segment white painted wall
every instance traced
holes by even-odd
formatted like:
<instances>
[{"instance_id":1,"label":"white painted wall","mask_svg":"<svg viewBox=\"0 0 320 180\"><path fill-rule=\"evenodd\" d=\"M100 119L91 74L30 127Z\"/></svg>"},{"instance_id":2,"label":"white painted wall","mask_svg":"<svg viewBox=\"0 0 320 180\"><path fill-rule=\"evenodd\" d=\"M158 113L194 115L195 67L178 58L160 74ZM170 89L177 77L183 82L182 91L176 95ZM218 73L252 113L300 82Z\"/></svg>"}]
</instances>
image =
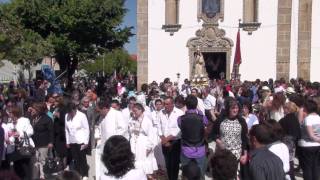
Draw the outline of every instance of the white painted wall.
<instances>
[{"instance_id":1,"label":"white painted wall","mask_svg":"<svg viewBox=\"0 0 320 180\"><path fill-rule=\"evenodd\" d=\"M5 60L1 60L1 62L3 66L0 67L0 82L7 82L12 81L17 79L17 74L18 66L13 64L9 61Z\"/></svg>"},{"instance_id":2,"label":"white painted wall","mask_svg":"<svg viewBox=\"0 0 320 180\"><path fill-rule=\"evenodd\" d=\"M179 21L182 26L182 28L172 36L168 33L161 29L165 22L165 0L149 0L149 27L148 31L149 35L148 46L148 72L149 70L148 81L150 82L154 80L159 81L163 81L164 78L168 77L172 80L176 80L177 77L176 74L179 73L181 74L181 79L188 78L189 76L189 62L188 49L186 46L188 39L195 36L195 32L201 25L197 21L197 11L196 0L184 0L180 1L180 19Z\"/></svg>"},{"instance_id":3,"label":"white painted wall","mask_svg":"<svg viewBox=\"0 0 320 180\"><path fill-rule=\"evenodd\" d=\"M259 22L262 23L260 28L251 35L244 31L241 31L241 43L242 63L240 67L241 80L254 80L257 78L264 80L271 78L275 78L276 74L276 54L277 32L277 0L259 0ZM221 27L226 30L226 35L233 40L236 46L236 35L237 33L238 19L242 17L243 1L225 1L225 19L223 23L221 23ZM232 54L231 61L232 59L231 67L233 63L235 47L232 50Z\"/></svg>"},{"instance_id":4,"label":"white painted wall","mask_svg":"<svg viewBox=\"0 0 320 180\"><path fill-rule=\"evenodd\" d=\"M168 76L172 80L176 80L176 73L181 73L181 79L189 78L189 64L188 49L186 46L188 39L195 36L195 32L201 28L201 24L197 20L197 0L180 0L180 23L183 27L172 36L165 32L161 28L165 21L165 0L149 0L149 22L148 57L148 69L149 67L148 81L151 82L154 80L161 81ZM259 21L262 23L261 28L249 35L245 32L241 30L241 40L242 62L240 69L242 80L254 80L258 78L265 80L269 78L275 78L276 74L276 57L277 19L277 0L259 0ZM225 0L225 21L220 23L220 28L225 29L226 35L236 43L236 38L238 23L238 19L242 18L242 1L231 1ZM231 71L232 67L235 47L233 47L231 61Z\"/></svg>"},{"instance_id":5,"label":"white painted wall","mask_svg":"<svg viewBox=\"0 0 320 180\"><path fill-rule=\"evenodd\" d=\"M6 82L13 81L17 81L19 71L24 70L24 76L26 80L29 79L29 74L27 70L25 69L20 65L16 65L7 60L0 60L3 64L2 65L4 66L0 66L0 82ZM51 65L51 59L47 57L44 57L42 63L31 67L32 77L30 78L36 78L36 71L41 70L41 66L45 64L52 66ZM57 62L53 59L53 62L55 63L52 64L54 69L56 70L60 70L60 67Z\"/></svg>"},{"instance_id":6,"label":"white painted wall","mask_svg":"<svg viewBox=\"0 0 320 180\"><path fill-rule=\"evenodd\" d=\"M312 33L311 42L311 65L310 80L313 81L320 81L320 22L320 1L318 0L314 1L311 2L313 3L312 10L312 23L312 30L311 35Z\"/></svg>"}]
</instances>

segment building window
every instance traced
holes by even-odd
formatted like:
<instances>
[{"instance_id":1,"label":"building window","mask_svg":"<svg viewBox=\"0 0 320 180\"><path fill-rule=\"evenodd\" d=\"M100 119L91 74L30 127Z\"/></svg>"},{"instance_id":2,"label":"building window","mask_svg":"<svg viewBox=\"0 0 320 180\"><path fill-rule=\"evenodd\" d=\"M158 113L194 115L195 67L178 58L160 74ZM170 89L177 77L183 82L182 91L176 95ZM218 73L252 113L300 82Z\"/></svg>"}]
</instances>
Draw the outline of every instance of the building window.
<instances>
[{"instance_id":1,"label":"building window","mask_svg":"<svg viewBox=\"0 0 320 180\"><path fill-rule=\"evenodd\" d=\"M176 33L181 27L181 25L179 23L179 6L180 0L165 0L165 25L162 26L162 29L166 30L165 31L170 33L170 35L173 35L175 31Z\"/></svg>"},{"instance_id":2,"label":"building window","mask_svg":"<svg viewBox=\"0 0 320 180\"><path fill-rule=\"evenodd\" d=\"M240 28L241 28L245 31L248 31L248 35L249 33L251 35L253 31L255 31L260 27L261 23L259 23L258 14L258 6L259 0L243 0L243 19L242 23L239 24Z\"/></svg>"}]
</instances>

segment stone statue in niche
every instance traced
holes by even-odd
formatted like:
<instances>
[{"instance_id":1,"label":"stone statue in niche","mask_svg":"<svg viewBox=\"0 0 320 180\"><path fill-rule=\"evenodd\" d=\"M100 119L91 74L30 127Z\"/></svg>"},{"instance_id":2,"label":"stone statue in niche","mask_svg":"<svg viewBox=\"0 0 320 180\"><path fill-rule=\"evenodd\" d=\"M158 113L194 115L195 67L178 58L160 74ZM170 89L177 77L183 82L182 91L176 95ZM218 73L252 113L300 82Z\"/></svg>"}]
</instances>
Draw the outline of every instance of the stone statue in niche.
<instances>
[{"instance_id":1,"label":"stone statue in niche","mask_svg":"<svg viewBox=\"0 0 320 180\"><path fill-rule=\"evenodd\" d=\"M198 49L198 51L194 53L195 59L194 71L194 75L200 75L198 76L202 75L202 76L206 74L205 67L205 62L202 54Z\"/></svg>"},{"instance_id":2,"label":"stone statue in niche","mask_svg":"<svg viewBox=\"0 0 320 180\"><path fill-rule=\"evenodd\" d=\"M213 18L216 14L220 12L220 0L202 0L202 13L206 15L209 18Z\"/></svg>"}]
</instances>

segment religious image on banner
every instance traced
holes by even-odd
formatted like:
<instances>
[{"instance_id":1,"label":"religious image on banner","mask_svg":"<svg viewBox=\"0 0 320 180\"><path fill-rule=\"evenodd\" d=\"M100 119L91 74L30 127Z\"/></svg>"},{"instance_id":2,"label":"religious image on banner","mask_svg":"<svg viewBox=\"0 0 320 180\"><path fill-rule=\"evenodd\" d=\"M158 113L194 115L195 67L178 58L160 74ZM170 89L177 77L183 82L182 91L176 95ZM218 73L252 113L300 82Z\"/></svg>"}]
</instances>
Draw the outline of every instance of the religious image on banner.
<instances>
[{"instance_id":1,"label":"religious image on banner","mask_svg":"<svg viewBox=\"0 0 320 180\"><path fill-rule=\"evenodd\" d=\"M42 73L45 80L47 80L50 84L49 89L48 87L48 92L51 93L55 93L62 94L62 91L61 86L59 80L57 80L54 69L51 66L47 65L42 65L41 70Z\"/></svg>"}]
</instances>

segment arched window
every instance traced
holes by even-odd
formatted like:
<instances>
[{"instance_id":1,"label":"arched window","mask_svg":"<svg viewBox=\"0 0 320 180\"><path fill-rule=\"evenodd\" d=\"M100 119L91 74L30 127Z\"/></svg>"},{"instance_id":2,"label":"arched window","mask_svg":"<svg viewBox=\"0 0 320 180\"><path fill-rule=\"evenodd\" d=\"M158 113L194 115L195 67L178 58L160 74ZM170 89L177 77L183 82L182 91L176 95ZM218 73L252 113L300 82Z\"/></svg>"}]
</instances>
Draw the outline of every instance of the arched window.
<instances>
[{"instance_id":1,"label":"arched window","mask_svg":"<svg viewBox=\"0 0 320 180\"><path fill-rule=\"evenodd\" d=\"M170 35L173 35L175 31L176 33L181 27L181 25L179 23L179 6L180 0L165 0L165 25L162 26L162 30L163 28L166 32L170 32Z\"/></svg>"}]
</instances>

